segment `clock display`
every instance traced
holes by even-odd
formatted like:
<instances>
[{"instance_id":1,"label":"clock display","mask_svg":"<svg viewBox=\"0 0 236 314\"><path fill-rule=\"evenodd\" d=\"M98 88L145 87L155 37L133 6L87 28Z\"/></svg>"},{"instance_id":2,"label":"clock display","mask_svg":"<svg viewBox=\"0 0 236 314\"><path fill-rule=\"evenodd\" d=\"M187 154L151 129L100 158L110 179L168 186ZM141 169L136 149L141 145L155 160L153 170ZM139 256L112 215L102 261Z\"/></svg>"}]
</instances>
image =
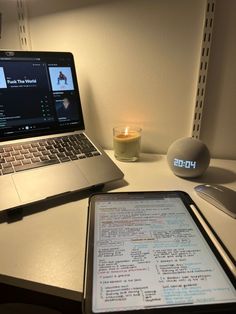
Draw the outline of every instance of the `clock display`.
<instances>
[{"instance_id":1,"label":"clock display","mask_svg":"<svg viewBox=\"0 0 236 314\"><path fill-rule=\"evenodd\" d=\"M197 165L197 162L192 160L184 160L176 158L174 158L174 166L176 167L190 169L195 169Z\"/></svg>"}]
</instances>

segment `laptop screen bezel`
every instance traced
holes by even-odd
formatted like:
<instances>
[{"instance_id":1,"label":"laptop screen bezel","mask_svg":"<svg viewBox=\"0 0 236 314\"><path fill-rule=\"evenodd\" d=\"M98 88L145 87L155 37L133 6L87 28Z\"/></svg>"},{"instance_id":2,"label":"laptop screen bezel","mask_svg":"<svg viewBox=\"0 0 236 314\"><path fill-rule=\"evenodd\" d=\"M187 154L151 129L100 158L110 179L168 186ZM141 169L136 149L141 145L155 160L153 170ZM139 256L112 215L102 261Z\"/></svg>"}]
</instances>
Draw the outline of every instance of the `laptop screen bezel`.
<instances>
[{"instance_id":1,"label":"laptop screen bezel","mask_svg":"<svg viewBox=\"0 0 236 314\"><path fill-rule=\"evenodd\" d=\"M5 134L0 129L0 142L4 142L4 141L20 139L39 136L70 132L77 131L83 131L85 128L83 115L80 95L75 66L73 54L70 52L65 52L43 51L6 51L0 50L0 61L5 61L13 59L21 59L19 60L26 59L36 59L45 61L49 59L52 60L57 60L64 59L69 61L71 68L72 75L73 79L74 89L75 94L78 101L77 103L78 107L77 106L79 117L79 124L73 124L61 125L55 123L53 127L46 129L25 130L25 131L21 133Z\"/></svg>"}]
</instances>

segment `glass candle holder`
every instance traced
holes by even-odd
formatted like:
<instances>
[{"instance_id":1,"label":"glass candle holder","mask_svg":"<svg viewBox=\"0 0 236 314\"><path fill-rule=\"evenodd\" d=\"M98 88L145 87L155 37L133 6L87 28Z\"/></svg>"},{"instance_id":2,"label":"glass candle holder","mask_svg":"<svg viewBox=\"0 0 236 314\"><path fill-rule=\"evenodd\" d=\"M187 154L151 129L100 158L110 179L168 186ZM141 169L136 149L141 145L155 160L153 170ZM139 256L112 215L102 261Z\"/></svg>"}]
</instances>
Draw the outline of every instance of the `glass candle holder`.
<instances>
[{"instance_id":1,"label":"glass candle holder","mask_svg":"<svg viewBox=\"0 0 236 314\"><path fill-rule=\"evenodd\" d=\"M141 134L142 130L140 127L128 126L121 126L117 127L113 127L113 144L114 154L117 160L129 162L137 161L139 157L141 144Z\"/></svg>"}]
</instances>

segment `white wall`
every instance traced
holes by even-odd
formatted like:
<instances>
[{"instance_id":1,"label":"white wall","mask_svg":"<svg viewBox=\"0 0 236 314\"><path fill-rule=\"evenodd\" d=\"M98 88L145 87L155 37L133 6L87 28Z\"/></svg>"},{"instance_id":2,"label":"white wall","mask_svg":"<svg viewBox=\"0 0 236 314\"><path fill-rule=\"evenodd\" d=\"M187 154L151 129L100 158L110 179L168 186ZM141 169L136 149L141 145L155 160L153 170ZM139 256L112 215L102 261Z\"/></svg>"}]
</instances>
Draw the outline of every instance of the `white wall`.
<instances>
[{"instance_id":1,"label":"white wall","mask_svg":"<svg viewBox=\"0 0 236 314\"><path fill-rule=\"evenodd\" d=\"M28 0L32 49L37 50L63 50L72 51L75 56L85 118L87 128L100 142L105 147L112 148L111 132L112 126L121 122L140 123L144 129L142 150L161 153L166 152L171 142L177 138L191 134L192 120L194 105L205 4L205 0L100 0ZM216 8L213 37L201 134L201 138L208 146L213 157L236 159L236 125L235 121L236 113L236 64L235 60L236 50L235 30L236 26L236 2L232 0L216 0ZM0 40L0 49L20 50L16 4L16 0L0 0L0 11L2 15L2 36Z\"/></svg>"},{"instance_id":2,"label":"white wall","mask_svg":"<svg viewBox=\"0 0 236 314\"><path fill-rule=\"evenodd\" d=\"M121 122L140 123L144 129L143 150L160 153L165 152L172 141L179 137L191 135L192 120L204 14L205 0L116 0L49 0L28 0L32 49L37 50L71 50L75 56L87 130L97 138L104 147L112 148L111 133L112 126ZM236 146L235 142L236 128L235 118L236 114L236 75L236 42L235 38L236 20L236 2L232 0L216 0L216 9L213 39L201 133L201 138L208 146L213 157L236 159ZM0 0L0 11L2 15L2 36L0 40L0 49L20 49L16 8L16 1Z\"/></svg>"},{"instance_id":3,"label":"white wall","mask_svg":"<svg viewBox=\"0 0 236 314\"><path fill-rule=\"evenodd\" d=\"M86 124L89 133L94 135L105 148L112 148L112 126L123 122L140 124L143 128L143 151L162 153L166 151L171 142L180 137L191 135L191 131L201 43L205 4L205 0L118 0L101 1L57 0L30 0L28 3L30 23L31 42L33 50L61 50L72 51L75 57Z\"/></svg>"},{"instance_id":4,"label":"white wall","mask_svg":"<svg viewBox=\"0 0 236 314\"><path fill-rule=\"evenodd\" d=\"M205 103L202 126L201 137L207 144L213 156L220 158L227 158L236 159L236 32L236 0L217 0L216 5L213 39L209 67L208 79L207 83Z\"/></svg>"},{"instance_id":5,"label":"white wall","mask_svg":"<svg viewBox=\"0 0 236 314\"><path fill-rule=\"evenodd\" d=\"M18 32L18 27L16 5L16 1L2 0L0 0L0 12L2 15L1 35L0 42L0 49L10 49L14 48L15 50L19 50L20 48L20 44Z\"/></svg>"}]
</instances>

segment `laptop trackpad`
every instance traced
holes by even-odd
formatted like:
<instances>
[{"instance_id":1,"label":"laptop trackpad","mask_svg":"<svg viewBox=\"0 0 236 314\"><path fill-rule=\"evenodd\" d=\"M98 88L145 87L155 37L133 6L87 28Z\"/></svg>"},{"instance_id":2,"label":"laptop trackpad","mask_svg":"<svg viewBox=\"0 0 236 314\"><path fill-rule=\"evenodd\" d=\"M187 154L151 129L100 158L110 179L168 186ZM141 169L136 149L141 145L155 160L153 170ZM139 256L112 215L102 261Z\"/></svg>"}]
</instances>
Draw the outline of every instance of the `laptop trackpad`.
<instances>
[{"instance_id":1,"label":"laptop trackpad","mask_svg":"<svg viewBox=\"0 0 236 314\"><path fill-rule=\"evenodd\" d=\"M69 192L88 187L89 185L87 180L76 165L72 163L66 163L56 166L46 167L17 173L13 175L13 179L18 193L22 202L25 203L40 200L45 198L63 193Z\"/></svg>"}]
</instances>

